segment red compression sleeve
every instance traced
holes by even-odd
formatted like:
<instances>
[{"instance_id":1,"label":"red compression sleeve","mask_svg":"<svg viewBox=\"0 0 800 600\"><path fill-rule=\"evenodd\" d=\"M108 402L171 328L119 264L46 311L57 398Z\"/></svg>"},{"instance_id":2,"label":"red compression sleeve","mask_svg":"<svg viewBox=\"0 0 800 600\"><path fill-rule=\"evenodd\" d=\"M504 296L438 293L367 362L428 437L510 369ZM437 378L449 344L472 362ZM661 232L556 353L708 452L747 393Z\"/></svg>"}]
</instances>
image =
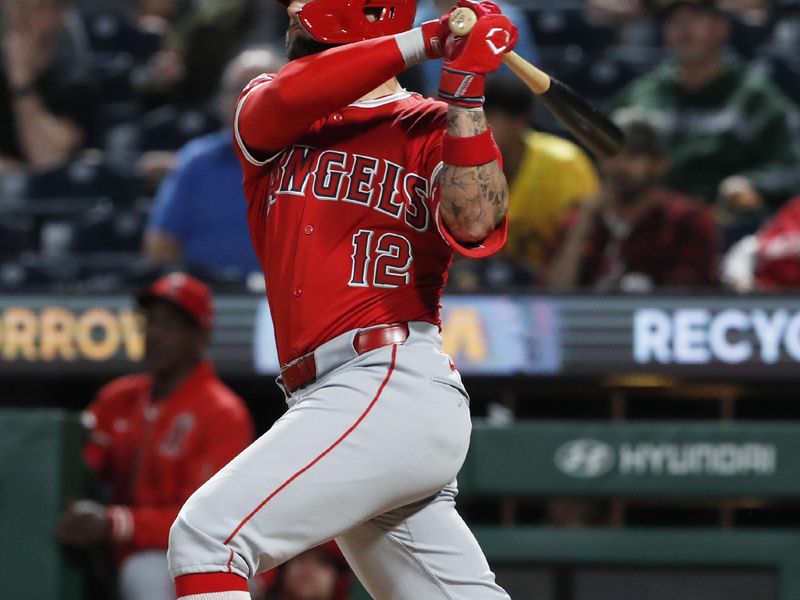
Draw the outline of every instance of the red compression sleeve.
<instances>
[{"instance_id":1,"label":"red compression sleeve","mask_svg":"<svg viewBox=\"0 0 800 600\"><path fill-rule=\"evenodd\" d=\"M271 154L293 143L318 119L355 101L404 70L406 63L394 35L332 48L324 52L292 61L282 69L273 80L256 87L242 98L238 121L239 131L247 148L265 154Z\"/></svg>"},{"instance_id":2,"label":"red compression sleeve","mask_svg":"<svg viewBox=\"0 0 800 600\"><path fill-rule=\"evenodd\" d=\"M477 166L501 159L501 153L493 137L491 126L483 133L468 137L457 137L445 132L442 145L442 159L445 164L453 166Z\"/></svg>"}]
</instances>

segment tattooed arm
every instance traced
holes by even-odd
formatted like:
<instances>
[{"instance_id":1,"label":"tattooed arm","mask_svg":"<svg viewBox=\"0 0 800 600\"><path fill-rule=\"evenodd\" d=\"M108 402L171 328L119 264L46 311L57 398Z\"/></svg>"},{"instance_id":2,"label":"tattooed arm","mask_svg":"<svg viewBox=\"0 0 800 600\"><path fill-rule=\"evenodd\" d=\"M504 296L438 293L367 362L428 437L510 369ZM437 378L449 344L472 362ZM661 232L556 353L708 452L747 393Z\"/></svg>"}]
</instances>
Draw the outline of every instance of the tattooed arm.
<instances>
[{"instance_id":1,"label":"tattooed arm","mask_svg":"<svg viewBox=\"0 0 800 600\"><path fill-rule=\"evenodd\" d=\"M496 159L489 163L472 167L462 167L445 164L439 173L440 193L440 207L442 218L449 231L457 241L470 243L482 241L500 224L506 215L508 204L508 186L502 170ZM483 111L463 109L451 106L448 110L447 133L457 137L468 137L477 135L487 130L487 122Z\"/></svg>"}]
</instances>

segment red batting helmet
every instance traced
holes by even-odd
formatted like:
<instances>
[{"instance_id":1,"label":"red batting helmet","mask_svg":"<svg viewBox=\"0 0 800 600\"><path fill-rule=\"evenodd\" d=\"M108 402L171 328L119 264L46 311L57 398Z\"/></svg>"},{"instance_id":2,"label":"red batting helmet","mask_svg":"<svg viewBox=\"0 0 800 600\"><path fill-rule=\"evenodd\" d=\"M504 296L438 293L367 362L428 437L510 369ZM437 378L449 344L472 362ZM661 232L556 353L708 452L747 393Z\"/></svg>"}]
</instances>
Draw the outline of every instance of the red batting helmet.
<instances>
[{"instance_id":1,"label":"red batting helmet","mask_svg":"<svg viewBox=\"0 0 800 600\"><path fill-rule=\"evenodd\" d=\"M313 38L320 42L332 44L345 44L382 36L400 33L412 28L416 11L416 0L313 0L303 7L299 15L300 23Z\"/></svg>"}]
</instances>

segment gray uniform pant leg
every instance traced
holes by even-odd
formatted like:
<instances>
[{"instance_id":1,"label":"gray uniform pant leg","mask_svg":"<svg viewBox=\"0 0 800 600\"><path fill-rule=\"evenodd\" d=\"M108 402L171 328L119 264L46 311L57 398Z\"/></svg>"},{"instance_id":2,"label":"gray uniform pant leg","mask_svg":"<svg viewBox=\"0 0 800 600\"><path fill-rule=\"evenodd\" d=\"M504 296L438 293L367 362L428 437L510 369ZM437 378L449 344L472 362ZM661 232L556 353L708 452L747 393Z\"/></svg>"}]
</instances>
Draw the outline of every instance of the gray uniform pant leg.
<instances>
[{"instance_id":1,"label":"gray uniform pant leg","mask_svg":"<svg viewBox=\"0 0 800 600\"><path fill-rule=\"evenodd\" d=\"M509 600L509 595L495 583L494 576L476 540L455 509L456 488L455 484L445 487L437 496L380 515L336 538L338 544L360 581L375 600Z\"/></svg>"}]
</instances>

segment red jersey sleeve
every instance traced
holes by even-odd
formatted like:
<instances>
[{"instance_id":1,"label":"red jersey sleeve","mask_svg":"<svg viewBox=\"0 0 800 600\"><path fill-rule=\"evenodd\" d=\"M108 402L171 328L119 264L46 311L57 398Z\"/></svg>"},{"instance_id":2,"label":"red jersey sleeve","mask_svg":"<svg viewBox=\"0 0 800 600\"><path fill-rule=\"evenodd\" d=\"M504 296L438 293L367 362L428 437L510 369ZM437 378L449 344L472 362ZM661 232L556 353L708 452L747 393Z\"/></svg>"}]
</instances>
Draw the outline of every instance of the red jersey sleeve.
<instances>
[{"instance_id":1,"label":"red jersey sleeve","mask_svg":"<svg viewBox=\"0 0 800 600\"><path fill-rule=\"evenodd\" d=\"M758 288L767 290L785 287L800 287L800 196L786 202L769 223L757 233L757 248L755 264L755 278L758 284Z\"/></svg>"},{"instance_id":2,"label":"red jersey sleeve","mask_svg":"<svg viewBox=\"0 0 800 600\"><path fill-rule=\"evenodd\" d=\"M236 150L246 174L254 167L258 169L264 166L276 157L281 152L280 148L263 156L260 155L258 150L253 149L245 142L245 138L250 139L256 136L249 130L255 126L251 121L245 124L239 123L242 111L250 94L261 86L268 86L275 78L275 74L262 74L254 79L245 87L238 99L234 116L233 133Z\"/></svg>"},{"instance_id":3,"label":"red jersey sleeve","mask_svg":"<svg viewBox=\"0 0 800 600\"><path fill-rule=\"evenodd\" d=\"M155 507L135 507L115 505L107 507L107 513L111 526L111 538L114 542L124 545L125 549L130 551L140 549L166 549L168 545L169 531L181 508L181 504Z\"/></svg>"},{"instance_id":4,"label":"red jersey sleeve","mask_svg":"<svg viewBox=\"0 0 800 600\"><path fill-rule=\"evenodd\" d=\"M398 43L392 35L332 48L320 53L293 60L276 74L260 76L252 81L244 90L237 103L234 122L234 134L237 148L245 168L262 167L309 130L315 121L355 101L405 69L407 65Z\"/></svg>"}]
</instances>

